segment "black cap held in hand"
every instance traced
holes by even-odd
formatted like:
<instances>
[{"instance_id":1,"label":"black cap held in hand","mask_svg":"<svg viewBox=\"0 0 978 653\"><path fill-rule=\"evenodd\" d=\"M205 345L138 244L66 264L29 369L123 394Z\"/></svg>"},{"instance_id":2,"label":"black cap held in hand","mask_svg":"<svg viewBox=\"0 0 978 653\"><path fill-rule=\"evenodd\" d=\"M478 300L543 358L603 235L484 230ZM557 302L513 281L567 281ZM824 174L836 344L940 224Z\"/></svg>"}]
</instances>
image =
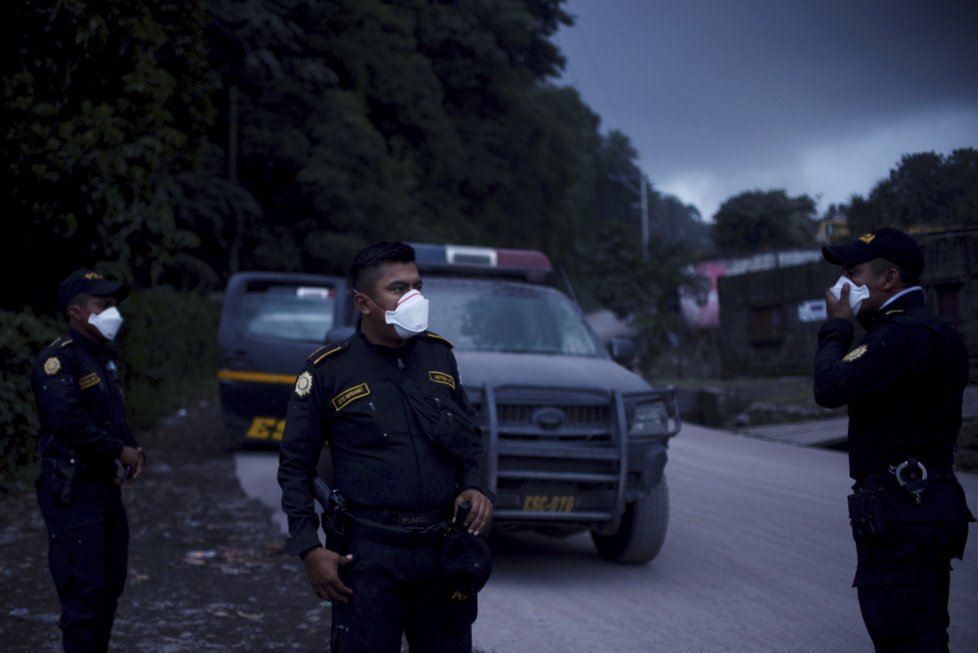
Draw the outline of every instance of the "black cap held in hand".
<instances>
[{"instance_id":1,"label":"black cap held in hand","mask_svg":"<svg viewBox=\"0 0 978 653\"><path fill-rule=\"evenodd\" d=\"M491 553L488 543L482 538L466 532L448 536L442 547L440 558L440 572L443 586L449 598L453 600L466 600L472 597L486 584L492 572Z\"/></svg>"},{"instance_id":2,"label":"black cap held in hand","mask_svg":"<svg viewBox=\"0 0 978 653\"><path fill-rule=\"evenodd\" d=\"M108 279L101 274L91 269L84 268L75 271L62 281L57 292L57 303L60 310L65 310L72 298L81 293L99 297L113 297L119 302L129 295L129 287L125 283Z\"/></svg>"},{"instance_id":3,"label":"black cap held in hand","mask_svg":"<svg viewBox=\"0 0 978 653\"><path fill-rule=\"evenodd\" d=\"M883 228L861 235L852 245L824 246L821 251L828 262L838 265L855 265L879 258L887 260L915 277L919 277L924 268L924 258L921 248L915 240L903 231L892 228Z\"/></svg>"}]
</instances>

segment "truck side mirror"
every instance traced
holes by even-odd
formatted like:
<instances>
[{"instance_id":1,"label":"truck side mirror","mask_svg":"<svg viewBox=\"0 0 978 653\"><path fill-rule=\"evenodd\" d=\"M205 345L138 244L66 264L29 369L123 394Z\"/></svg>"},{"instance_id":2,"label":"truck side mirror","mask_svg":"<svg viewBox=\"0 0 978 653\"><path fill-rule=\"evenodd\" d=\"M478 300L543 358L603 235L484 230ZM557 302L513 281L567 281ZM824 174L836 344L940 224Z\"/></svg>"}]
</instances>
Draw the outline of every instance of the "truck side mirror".
<instances>
[{"instance_id":1,"label":"truck side mirror","mask_svg":"<svg viewBox=\"0 0 978 653\"><path fill-rule=\"evenodd\" d=\"M616 336L611 338L608 343L608 349L611 356L616 362L622 365L627 366L631 364L635 356L635 346L631 339Z\"/></svg>"}]
</instances>

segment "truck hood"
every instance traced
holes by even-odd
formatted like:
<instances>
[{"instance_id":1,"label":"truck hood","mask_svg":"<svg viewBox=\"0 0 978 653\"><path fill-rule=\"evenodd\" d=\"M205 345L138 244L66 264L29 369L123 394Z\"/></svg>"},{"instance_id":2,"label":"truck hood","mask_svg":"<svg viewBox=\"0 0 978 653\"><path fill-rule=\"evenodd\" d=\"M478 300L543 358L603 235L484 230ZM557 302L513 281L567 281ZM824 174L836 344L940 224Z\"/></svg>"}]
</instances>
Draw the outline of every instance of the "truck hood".
<instances>
[{"instance_id":1,"label":"truck hood","mask_svg":"<svg viewBox=\"0 0 978 653\"><path fill-rule=\"evenodd\" d=\"M560 355L459 351L455 352L462 384L470 387L510 385L532 386L546 388L570 389L593 388L605 391L617 390L623 393L637 393L649 391L651 387L644 379L609 359Z\"/></svg>"}]
</instances>

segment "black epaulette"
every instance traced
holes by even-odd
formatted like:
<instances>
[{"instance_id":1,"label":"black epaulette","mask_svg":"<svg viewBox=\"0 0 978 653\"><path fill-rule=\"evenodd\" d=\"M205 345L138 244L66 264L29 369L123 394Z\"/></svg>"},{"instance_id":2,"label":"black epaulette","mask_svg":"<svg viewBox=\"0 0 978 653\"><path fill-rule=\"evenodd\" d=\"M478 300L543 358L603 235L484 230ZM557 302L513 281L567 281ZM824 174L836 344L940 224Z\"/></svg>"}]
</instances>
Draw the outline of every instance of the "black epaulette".
<instances>
[{"instance_id":1,"label":"black epaulette","mask_svg":"<svg viewBox=\"0 0 978 653\"><path fill-rule=\"evenodd\" d=\"M429 331L427 331L424 335L436 341L441 342L448 346L449 348L453 348L453 344L447 339L439 335Z\"/></svg>"},{"instance_id":2,"label":"black epaulette","mask_svg":"<svg viewBox=\"0 0 978 653\"><path fill-rule=\"evenodd\" d=\"M319 365L323 360L348 348L350 343L344 342L339 344L331 343L319 348L306 358L314 366Z\"/></svg>"}]
</instances>

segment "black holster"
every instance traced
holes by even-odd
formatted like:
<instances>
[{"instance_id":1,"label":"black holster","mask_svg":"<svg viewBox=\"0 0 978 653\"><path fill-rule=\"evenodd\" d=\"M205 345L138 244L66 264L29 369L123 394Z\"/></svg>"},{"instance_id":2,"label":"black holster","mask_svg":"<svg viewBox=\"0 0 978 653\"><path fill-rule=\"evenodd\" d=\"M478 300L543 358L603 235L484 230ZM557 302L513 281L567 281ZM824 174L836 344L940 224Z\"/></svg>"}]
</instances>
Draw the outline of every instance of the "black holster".
<instances>
[{"instance_id":1,"label":"black holster","mask_svg":"<svg viewBox=\"0 0 978 653\"><path fill-rule=\"evenodd\" d=\"M854 540L878 539L885 536L888 530L883 498L883 493L874 490L860 489L847 496L850 521Z\"/></svg>"},{"instance_id":2,"label":"black holster","mask_svg":"<svg viewBox=\"0 0 978 653\"><path fill-rule=\"evenodd\" d=\"M351 526L350 522L351 516L344 510L333 509L328 512L324 512L322 516L322 527L326 537L325 547L342 555L346 555L349 551Z\"/></svg>"},{"instance_id":3,"label":"black holster","mask_svg":"<svg viewBox=\"0 0 978 653\"><path fill-rule=\"evenodd\" d=\"M77 457L63 457L57 456L42 458L41 467L42 473L49 478L50 484L60 502L65 505L70 504L80 465Z\"/></svg>"}]
</instances>

